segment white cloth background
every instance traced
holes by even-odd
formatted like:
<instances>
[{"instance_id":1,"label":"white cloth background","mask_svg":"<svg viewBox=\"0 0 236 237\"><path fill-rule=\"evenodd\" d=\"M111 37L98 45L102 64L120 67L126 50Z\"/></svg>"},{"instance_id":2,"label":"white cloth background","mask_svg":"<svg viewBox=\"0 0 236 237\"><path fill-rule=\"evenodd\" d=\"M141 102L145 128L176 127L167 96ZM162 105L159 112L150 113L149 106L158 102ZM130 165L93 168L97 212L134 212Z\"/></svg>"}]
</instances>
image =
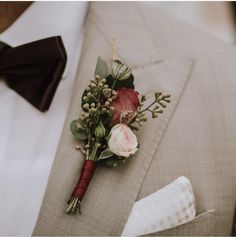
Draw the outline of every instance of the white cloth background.
<instances>
[{"instance_id":1,"label":"white cloth background","mask_svg":"<svg viewBox=\"0 0 236 237\"><path fill-rule=\"evenodd\" d=\"M87 6L87 2L34 2L11 27L0 36L0 40L14 46L55 35L61 35L67 51L68 57L68 61L63 79L59 85L51 106L48 112L44 113L40 112L13 91L8 88L3 81L0 80L0 235L30 235L34 227L37 217L50 171L51 165L53 161L67 110L79 60L80 48L82 41L82 32L84 19L86 15Z\"/></svg>"}]
</instances>

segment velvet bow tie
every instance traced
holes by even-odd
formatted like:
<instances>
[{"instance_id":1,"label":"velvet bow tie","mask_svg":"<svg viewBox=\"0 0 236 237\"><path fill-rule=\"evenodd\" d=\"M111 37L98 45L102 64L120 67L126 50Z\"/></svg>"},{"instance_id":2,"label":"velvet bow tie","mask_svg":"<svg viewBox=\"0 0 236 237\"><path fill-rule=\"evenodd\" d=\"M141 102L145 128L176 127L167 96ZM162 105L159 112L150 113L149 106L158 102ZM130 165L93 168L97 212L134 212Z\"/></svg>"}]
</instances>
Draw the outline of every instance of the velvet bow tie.
<instances>
[{"instance_id":1,"label":"velvet bow tie","mask_svg":"<svg viewBox=\"0 0 236 237\"><path fill-rule=\"evenodd\" d=\"M49 109L52 100L65 68L67 57L61 36L56 36L25 44L17 47L11 47L0 41L0 77L4 79L9 87L14 90L39 110L43 112Z\"/></svg>"}]
</instances>

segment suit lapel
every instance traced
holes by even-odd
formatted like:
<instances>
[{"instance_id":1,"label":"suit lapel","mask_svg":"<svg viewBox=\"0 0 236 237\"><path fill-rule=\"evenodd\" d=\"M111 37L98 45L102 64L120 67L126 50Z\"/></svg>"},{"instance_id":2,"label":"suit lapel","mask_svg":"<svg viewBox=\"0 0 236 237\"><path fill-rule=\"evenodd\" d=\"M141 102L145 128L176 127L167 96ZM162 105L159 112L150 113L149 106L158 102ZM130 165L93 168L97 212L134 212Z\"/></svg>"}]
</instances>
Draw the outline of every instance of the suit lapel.
<instances>
[{"instance_id":1,"label":"suit lapel","mask_svg":"<svg viewBox=\"0 0 236 237\"><path fill-rule=\"evenodd\" d=\"M135 81L137 90L145 94L149 94L156 91L162 91L171 94L171 104L169 104L167 109L164 114L159 116L158 120L154 120L150 118L137 135L140 143L140 148L134 159L130 162L129 167L125 167L127 174L125 182L127 187L129 187L125 194L131 193L133 198L130 198L129 202L133 203L137 198L140 188L154 156L157 151L165 131L172 116L177 106L191 73L192 67L193 65L191 60L172 57L174 58L164 59L159 63L137 68L134 72ZM123 222L120 221L119 227L111 234L120 234L126 222L132 206L131 204L125 208L122 218ZM127 199L128 195L124 195L123 199Z\"/></svg>"},{"instance_id":2,"label":"suit lapel","mask_svg":"<svg viewBox=\"0 0 236 237\"><path fill-rule=\"evenodd\" d=\"M139 25L143 22L130 22L129 27L125 28L125 26L121 19L117 17L111 4L105 5L101 4L91 4L85 33L83 50L76 83L70 107L62 134L61 140L52 169L37 223L33 235L119 235L122 231L132 207L136 199L143 180L167 126L187 83L192 67L192 62L182 58L169 58L164 59L159 56L160 52L146 34L144 26ZM99 55L105 58L109 58L111 48L109 43L113 32L117 33L119 55L121 59L125 59L128 64L136 68L134 72L136 89L144 93L156 91L161 91L172 94L171 103L163 115L157 120L149 120L137 136L141 145L137 155L128 164L115 169L100 166L97 170L84 199L82 203L82 216L69 216L65 214L66 202L78 178L83 161L82 157L78 152L74 150L75 144L69 130L70 121L78 116L80 105L80 101L82 93L92 75L97 57ZM136 19L139 19L139 14L128 6L126 10ZM135 31L130 35L129 30L132 24ZM147 40L147 44L143 46L143 40ZM107 13L105 17L104 12Z\"/></svg>"}]
</instances>

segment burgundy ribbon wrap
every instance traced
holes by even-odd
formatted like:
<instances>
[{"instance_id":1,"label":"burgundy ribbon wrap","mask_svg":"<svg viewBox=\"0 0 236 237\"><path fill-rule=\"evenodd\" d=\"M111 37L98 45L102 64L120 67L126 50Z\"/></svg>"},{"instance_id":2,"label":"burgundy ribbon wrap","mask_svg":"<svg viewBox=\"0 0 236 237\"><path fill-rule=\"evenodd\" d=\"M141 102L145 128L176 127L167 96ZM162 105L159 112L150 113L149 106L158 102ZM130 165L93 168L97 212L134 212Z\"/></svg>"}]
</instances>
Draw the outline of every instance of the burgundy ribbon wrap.
<instances>
[{"instance_id":1,"label":"burgundy ribbon wrap","mask_svg":"<svg viewBox=\"0 0 236 237\"><path fill-rule=\"evenodd\" d=\"M78 197L80 201L82 200L85 194L90 182L91 181L97 166L97 164L95 161L91 160L86 160L83 165L80 177L76 187L75 188L72 194L73 197Z\"/></svg>"}]
</instances>

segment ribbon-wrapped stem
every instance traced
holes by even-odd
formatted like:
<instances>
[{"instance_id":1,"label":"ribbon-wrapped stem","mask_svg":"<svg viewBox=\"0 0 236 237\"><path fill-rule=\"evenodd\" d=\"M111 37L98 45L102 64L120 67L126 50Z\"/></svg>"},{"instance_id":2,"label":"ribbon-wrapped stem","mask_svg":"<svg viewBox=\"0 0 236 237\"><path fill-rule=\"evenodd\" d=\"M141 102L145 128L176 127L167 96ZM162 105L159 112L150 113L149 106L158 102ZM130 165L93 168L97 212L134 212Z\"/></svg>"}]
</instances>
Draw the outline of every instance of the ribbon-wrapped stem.
<instances>
[{"instance_id":1,"label":"ribbon-wrapped stem","mask_svg":"<svg viewBox=\"0 0 236 237\"><path fill-rule=\"evenodd\" d=\"M86 160L83 165L80 177L78 182L71 196L71 198L68 202L69 206L66 212L68 214L76 214L77 210L78 208L81 215L81 209L80 205L83 198L89 185L90 181L91 181L97 166L97 165L96 161L92 160Z\"/></svg>"}]
</instances>

